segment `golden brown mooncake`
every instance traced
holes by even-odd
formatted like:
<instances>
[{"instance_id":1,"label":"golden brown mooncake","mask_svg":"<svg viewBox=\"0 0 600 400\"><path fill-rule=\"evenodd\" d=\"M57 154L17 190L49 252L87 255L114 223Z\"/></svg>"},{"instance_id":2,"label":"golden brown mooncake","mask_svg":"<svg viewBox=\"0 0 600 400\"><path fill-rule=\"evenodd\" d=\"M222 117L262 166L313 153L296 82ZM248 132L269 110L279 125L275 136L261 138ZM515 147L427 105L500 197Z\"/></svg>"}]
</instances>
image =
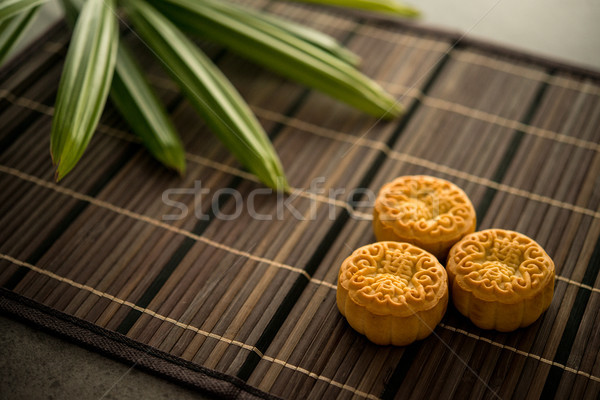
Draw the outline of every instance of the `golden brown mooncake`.
<instances>
[{"instance_id":1,"label":"golden brown mooncake","mask_svg":"<svg viewBox=\"0 0 600 400\"><path fill-rule=\"evenodd\" d=\"M549 307L553 297L555 272L553 262L540 245L530 238L517 232L499 229L491 229L470 234L453 246L448 257L447 267L453 302L458 310L480 328L507 332L532 324Z\"/></svg>"},{"instance_id":2,"label":"golden brown mooncake","mask_svg":"<svg viewBox=\"0 0 600 400\"><path fill-rule=\"evenodd\" d=\"M476 215L472 203L463 190L449 181L429 176L404 176L398 178L382 187L375 201L373 224L375 236L378 241L395 241L411 243L428 251L436 256L439 260L444 261L449 249L464 236L475 231L476 223Z\"/></svg>"},{"instance_id":3,"label":"golden brown mooncake","mask_svg":"<svg viewBox=\"0 0 600 400\"><path fill-rule=\"evenodd\" d=\"M339 309L353 329L364 335L371 341L380 345L407 345L429 335L441 320L446 310L448 301L448 287L447 274L444 268L433 255L411 244L395 242L379 242L358 248L343 263L339 271L336 300Z\"/></svg>"}]
</instances>

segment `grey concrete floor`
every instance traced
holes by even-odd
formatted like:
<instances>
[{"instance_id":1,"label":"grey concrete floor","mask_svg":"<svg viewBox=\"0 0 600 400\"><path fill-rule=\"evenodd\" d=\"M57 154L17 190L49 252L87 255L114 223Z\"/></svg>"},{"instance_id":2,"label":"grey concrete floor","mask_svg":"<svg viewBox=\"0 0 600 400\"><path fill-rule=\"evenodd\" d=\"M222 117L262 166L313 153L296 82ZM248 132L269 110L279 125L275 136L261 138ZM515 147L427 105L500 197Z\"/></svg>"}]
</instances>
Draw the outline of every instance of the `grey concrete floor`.
<instances>
[{"instance_id":1,"label":"grey concrete floor","mask_svg":"<svg viewBox=\"0 0 600 400\"><path fill-rule=\"evenodd\" d=\"M0 399L100 399L164 399L168 398L197 399L199 395L124 365L4 317L0 318ZM575 64L600 70L600 2L593 0L464 0L458 1L436 0L407 0L424 12L422 20L426 23L467 32L471 36L556 58ZM30 33L31 38L35 37L62 15L56 1L44 6L43 12Z\"/></svg>"},{"instance_id":2,"label":"grey concrete floor","mask_svg":"<svg viewBox=\"0 0 600 400\"><path fill-rule=\"evenodd\" d=\"M92 399L149 400L170 399L195 400L208 398L199 394L140 371L63 340L39 331L4 316L0 316L0 383L0 399L10 400L49 399Z\"/></svg>"},{"instance_id":3,"label":"grey concrete floor","mask_svg":"<svg viewBox=\"0 0 600 400\"><path fill-rule=\"evenodd\" d=\"M403 0L420 8L423 13L423 21L429 24L460 30L473 37L490 41L537 54L559 59L577 65L600 70L600 2L595 0L455 0Z\"/></svg>"}]
</instances>

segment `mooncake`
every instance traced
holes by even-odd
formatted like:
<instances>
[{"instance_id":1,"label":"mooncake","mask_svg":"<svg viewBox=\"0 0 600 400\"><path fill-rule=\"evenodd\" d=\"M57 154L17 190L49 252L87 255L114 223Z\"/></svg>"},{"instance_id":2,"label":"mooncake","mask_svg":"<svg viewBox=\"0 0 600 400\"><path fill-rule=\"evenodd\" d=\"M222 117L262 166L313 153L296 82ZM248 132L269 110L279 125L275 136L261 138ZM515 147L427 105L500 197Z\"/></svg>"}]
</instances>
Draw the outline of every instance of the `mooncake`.
<instances>
[{"instance_id":1,"label":"mooncake","mask_svg":"<svg viewBox=\"0 0 600 400\"><path fill-rule=\"evenodd\" d=\"M371 341L380 345L393 345L404 346L429 335L441 320L446 310L448 301L448 283L446 270L433 255L409 243L391 242L379 242L358 248L343 262L339 271L336 298L339 310L353 329L364 335Z\"/></svg>"},{"instance_id":2,"label":"mooncake","mask_svg":"<svg viewBox=\"0 0 600 400\"><path fill-rule=\"evenodd\" d=\"M506 332L532 324L549 307L553 297L555 273L554 263L540 245L530 238L517 232L499 229L490 229L467 235L451 249L448 257L447 268L453 302L458 311L467 317L478 327Z\"/></svg>"},{"instance_id":3,"label":"mooncake","mask_svg":"<svg viewBox=\"0 0 600 400\"><path fill-rule=\"evenodd\" d=\"M373 227L375 236L378 241L395 241L411 243L431 253L443 262L450 248L464 236L475 231L476 225L476 215L472 203L463 190L449 181L429 176L404 176L398 178L382 187L375 201L373 220Z\"/></svg>"}]
</instances>

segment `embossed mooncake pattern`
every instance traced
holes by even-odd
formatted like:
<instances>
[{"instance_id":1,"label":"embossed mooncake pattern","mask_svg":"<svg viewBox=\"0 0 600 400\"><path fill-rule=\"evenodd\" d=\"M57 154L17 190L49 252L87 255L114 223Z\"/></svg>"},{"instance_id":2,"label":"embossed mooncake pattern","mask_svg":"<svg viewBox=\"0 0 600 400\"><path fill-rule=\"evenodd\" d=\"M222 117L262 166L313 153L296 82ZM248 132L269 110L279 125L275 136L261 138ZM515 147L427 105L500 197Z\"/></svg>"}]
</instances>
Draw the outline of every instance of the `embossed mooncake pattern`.
<instances>
[{"instance_id":1,"label":"embossed mooncake pattern","mask_svg":"<svg viewBox=\"0 0 600 400\"><path fill-rule=\"evenodd\" d=\"M453 301L457 309L479 327L486 329L495 329L501 331L510 331L532 324L548 308L552 300L554 285L554 263L538 243L524 235L516 232L499 229L490 229L466 236L452 248L449 255L447 268L450 281Z\"/></svg>"},{"instance_id":2,"label":"embossed mooncake pattern","mask_svg":"<svg viewBox=\"0 0 600 400\"><path fill-rule=\"evenodd\" d=\"M378 241L396 241L412 243L432 253L441 260L445 258L450 248L465 235L474 231L476 226L476 218L475 211L470 200L462 190L452 183L442 179L428 176L405 176L396 179L382 187L375 202L373 226L375 235Z\"/></svg>"},{"instance_id":3,"label":"embossed mooncake pattern","mask_svg":"<svg viewBox=\"0 0 600 400\"><path fill-rule=\"evenodd\" d=\"M344 261L339 271L337 291L337 304L340 311L354 329L376 344L385 345L406 345L429 335L444 315L448 303L447 273L435 257L422 249L407 243L391 242L380 242L358 248Z\"/></svg>"}]
</instances>

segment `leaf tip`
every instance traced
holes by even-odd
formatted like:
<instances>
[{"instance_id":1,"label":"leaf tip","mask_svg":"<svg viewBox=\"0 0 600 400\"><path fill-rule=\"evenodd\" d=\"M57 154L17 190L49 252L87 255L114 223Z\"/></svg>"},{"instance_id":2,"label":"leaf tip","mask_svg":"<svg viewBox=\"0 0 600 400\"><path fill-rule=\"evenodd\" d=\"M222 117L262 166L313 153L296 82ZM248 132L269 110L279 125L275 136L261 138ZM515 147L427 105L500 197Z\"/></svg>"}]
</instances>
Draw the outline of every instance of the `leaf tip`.
<instances>
[{"instance_id":1,"label":"leaf tip","mask_svg":"<svg viewBox=\"0 0 600 400\"><path fill-rule=\"evenodd\" d=\"M394 119L402 115L404 111L404 110L400 103L395 103L391 109L386 113L385 118L390 119Z\"/></svg>"},{"instance_id":2,"label":"leaf tip","mask_svg":"<svg viewBox=\"0 0 600 400\"><path fill-rule=\"evenodd\" d=\"M406 17L411 18L417 18L421 16L421 12L417 9L410 7L405 7L407 8L403 11L403 15Z\"/></svg>"},{"instance_id":3,"label":"leaf tip","mask_svg":"<svg viewBox=\"0 0 600 400\"><path fill-rule=\"evenodd\" d=\"M62 178L59 174L59 171L60 170L56 169L54 175L54 180L57 184Z\"/></svg>"},{"instance_id":4,"label":"leaf tip","mask_svg":"<svg viewBox=\"0 0 600 400\"><path fill-rule=\"evenodd\" d=\"M55 182L59 182L72 170L73 166L67 167L65 169L65 164L63 161L59 160L57 165L56 168L54 176Z\"/></svg>"},{"instance_id":5,"label":"leaf tip","mask_svg":"<svg viewBox=\"0 0 600 400\"><path fill-rule=\"evenodd\" d=\"M280 176L277 181L276 188L275 186L276 191L285 193L290 194L292 189L287 180L285 176Z\"/></svg>"},{"instance_id":6,"label":"leaf tip","mask_svg":"<svg viewBox=\"0 0 600 400\"><path fill-rule=\"evenodd\" d=\"M186 172L186 164L184 160L182 163L178 165L174 165L174 168L180 177L184 177Z\"/></svg>"},{"instance_id":7,"label":"leaf tip","mask_svg":"<svg viewBox=\"0 0 600 400\"><path fill-rule=\"evenodd\" d=\"M180 144L172 148L171 147L164 149L164 154L157 153L156 151L151 152L162 164L171 169L175 171L182 177L185 175L186 169L186 160L184 150L181 144Z\"/></svg>"}]
</instances>

